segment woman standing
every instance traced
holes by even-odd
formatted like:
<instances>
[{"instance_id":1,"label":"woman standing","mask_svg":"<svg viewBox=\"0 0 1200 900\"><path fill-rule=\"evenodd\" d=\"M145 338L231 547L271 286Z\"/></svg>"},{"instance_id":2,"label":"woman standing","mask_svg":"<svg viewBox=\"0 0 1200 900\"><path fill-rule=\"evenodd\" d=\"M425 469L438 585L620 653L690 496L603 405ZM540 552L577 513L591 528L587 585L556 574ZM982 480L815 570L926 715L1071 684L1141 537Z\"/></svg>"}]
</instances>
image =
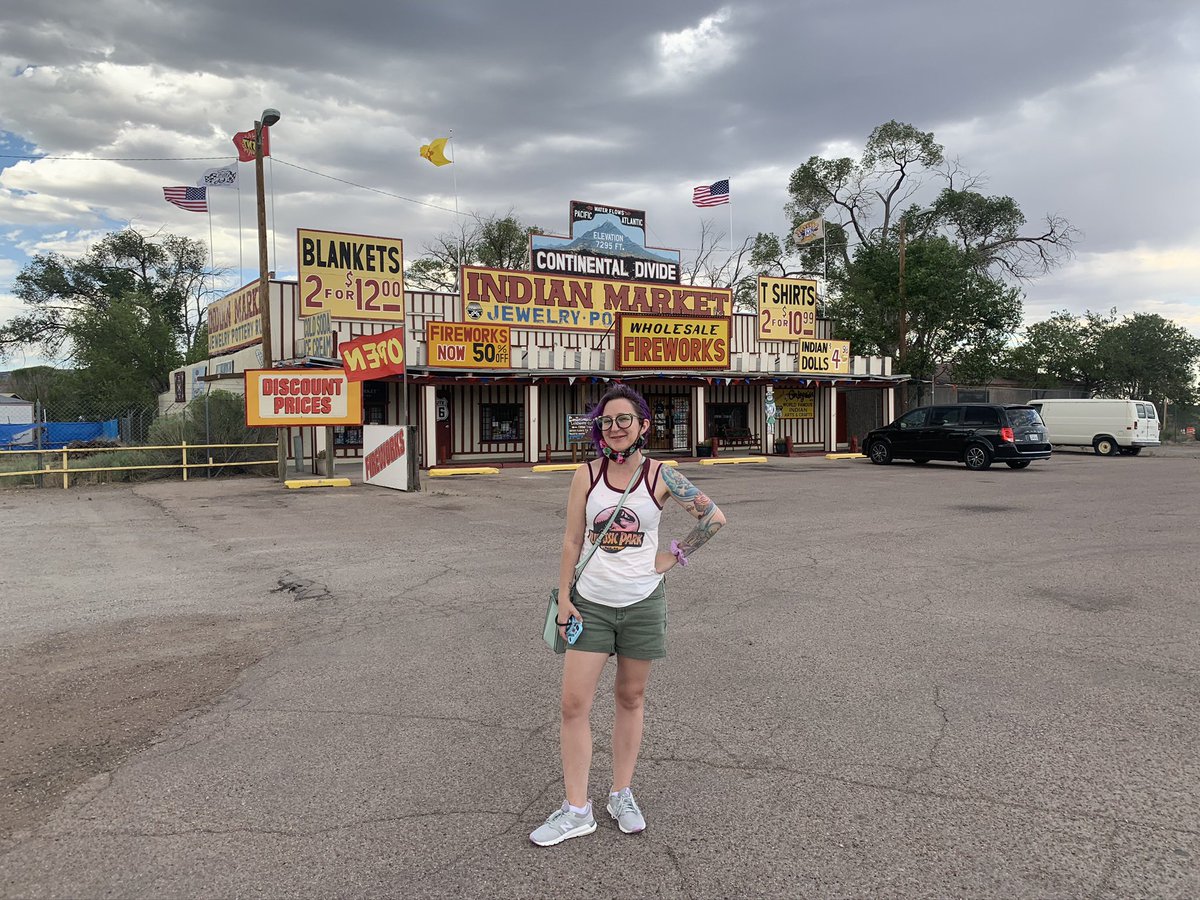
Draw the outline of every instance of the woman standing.
<instances>
[{"instance_id":1,"label":"woman standing","mask_svg":"<svg viewBox=\"0 0 1200 900\"><path fill-rule=\"evenodd\" d=\"M560 744L566 800L529 838L537 845L548 846L595 831L596 825L587 791L592 752L590 713L599 677L609 655L617 655L616 708L612 745L613 776L606 808L624 833L641 832L647 824L630 788L643 733L644 693L652 660L665 657L667 611L663 574L677 565L686 566L690 557L726 522L720 510L684 476L641 453L651 424L649 406L639 393L623 384L610 388L591 412L598 459L576 470L570 488L559 580L559 630L572 614L584 624L581 636L566 650L562 687ZM670 541L669 549L659 548L658 529L662 507L669 495L699 521L686 539ZM585 539L592 543L607 525L629 483L633 482L620 514L570 590Z\"/></svg>"}]
</instances>

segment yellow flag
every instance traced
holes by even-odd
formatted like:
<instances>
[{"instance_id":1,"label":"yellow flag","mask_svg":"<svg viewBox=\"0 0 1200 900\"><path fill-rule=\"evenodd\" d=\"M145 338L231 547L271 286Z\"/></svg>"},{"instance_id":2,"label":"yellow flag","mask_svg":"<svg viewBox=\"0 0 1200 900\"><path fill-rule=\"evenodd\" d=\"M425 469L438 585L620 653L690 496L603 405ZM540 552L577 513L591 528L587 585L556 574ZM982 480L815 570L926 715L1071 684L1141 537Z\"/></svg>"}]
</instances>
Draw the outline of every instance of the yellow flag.
<instances>
[{"instance_id":1,"label":"yellow flag","mask_svg":"<svg viewBox=\"0 0 1200 900\"><path fill-rule=\"evenodd\" d=\"M448 138L440 138L433 140L429 145L423 145L420 149L420 155L436 166L441 166L449 164L453 161L446 157L444 151Z\"/></svg>"}]
</instances>

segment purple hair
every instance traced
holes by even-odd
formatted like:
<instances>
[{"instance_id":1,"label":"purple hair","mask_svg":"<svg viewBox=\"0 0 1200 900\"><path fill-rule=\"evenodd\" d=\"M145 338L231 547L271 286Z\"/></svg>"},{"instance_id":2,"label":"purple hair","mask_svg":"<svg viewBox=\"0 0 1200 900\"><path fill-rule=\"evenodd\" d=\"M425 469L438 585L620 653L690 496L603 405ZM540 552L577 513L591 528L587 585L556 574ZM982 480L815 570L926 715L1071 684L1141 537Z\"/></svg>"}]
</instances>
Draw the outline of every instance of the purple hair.
<instances>
[{"instance_id":1,"label":"purple hair","mask_svg":"<svg viewBox=\"0 0 1200 900\"><path fill-rule=\"evenodd\" d=\"M631 402L635 410L643 419L648 420L652 417L648 403L640 393L623 383L616 383L608 389L588 414L593 420L602 414L607 403L616 399L625 399ZM601 452L601 445L602 433L598 424L593 423L591 433L592 440L598 456Z\"/></svg>"}]
</instances>

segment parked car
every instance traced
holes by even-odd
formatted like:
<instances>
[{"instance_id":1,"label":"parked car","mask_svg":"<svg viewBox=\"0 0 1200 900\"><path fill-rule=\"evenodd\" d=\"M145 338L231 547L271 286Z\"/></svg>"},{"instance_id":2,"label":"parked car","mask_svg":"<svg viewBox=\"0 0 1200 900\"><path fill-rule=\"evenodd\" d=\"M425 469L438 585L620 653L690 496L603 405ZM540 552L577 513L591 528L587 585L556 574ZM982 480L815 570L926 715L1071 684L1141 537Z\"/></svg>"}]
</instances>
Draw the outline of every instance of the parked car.
<instances>
[{"instance_id":1,"label":"parked car","mask_svg":"<svg viewBox=\"0 0 1200 900\"><path fill-rule=\"evenodd\" d=\"M1037 409L1024 405L975 404L950 404L917 408L905 413L889 425L869 432L864 441L864 451L874 464L885 465L896 459L909 459L920 465L934 459L964 462L971 470L985 470L995 461L1002 461L1015 470L1026 468L1034 460L1049 459L1053 451Z\"/></svg>"},{"instance_id":2,"label":"parked car","mask_svg":"<svg viewBox=\"0 0 1200 900\"><path fill-rule=\"evenodd\" d=\"M1038 410L1047 427L1049 438L1055 445L1092 447L1097 455L1137 455L1143 447L1159 446L1160 440L1160 423L1153 403L1148 401L1093 398L1089 399L1054 399L1031 400L1030 406Z\"/></svg>"}]
</instances>

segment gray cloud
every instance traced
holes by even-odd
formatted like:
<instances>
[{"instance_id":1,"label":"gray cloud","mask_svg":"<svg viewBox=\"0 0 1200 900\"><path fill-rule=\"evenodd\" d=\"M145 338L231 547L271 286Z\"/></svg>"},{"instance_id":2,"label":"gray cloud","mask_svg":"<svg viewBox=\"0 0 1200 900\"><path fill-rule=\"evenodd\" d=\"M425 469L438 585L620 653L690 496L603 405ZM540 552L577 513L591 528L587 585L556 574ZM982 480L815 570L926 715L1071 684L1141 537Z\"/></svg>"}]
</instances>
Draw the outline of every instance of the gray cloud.
<instances>
[{"instance_id":1,"label":"gray cloud","mask_svg":"<svg viewBox=\"0 0 1200 900\"><path fill-rule=\"evenodd\" d=\"M0 70L10 74L0 95L0 125L54 155L160 157L232 155L231 133L249 127L263 105L278 106L285 116L273 135L277 159L434 204L453 207L456 180L462 209L507 212L561 233L570 198L646 207L652 239L665 246L693 247L703 217L727 229L727 210L699 213L688 202L693 184L731 177L735 234L782 229L787 175L827 145L860 146L872 127L893 117L932 131L967 168L989 174L988 191L1014 196L1032 221L1049 211L1066 216L1087 235L1081 251L1121 260L1142 245L1163 249L1194 244L1197 229L1183 198L1198 193L1192 165L1200 25L1190 2L1011 2L1000 7L926 0L916 2L645 4L624 0L577 8L532 2L427 4L282 2L192 4L69 0L8 11L0 40ZM65 167L47 161L0 172L0 187L36 192L36 199L0 193L0 225L94 228L98 219L129 220L209 238L205 218L178 213L160 201L159 184L188 183L208 164L164 161ZM296 226L340 228L405 237L410 258L454 217L275 165L274 180L281 271ZM1185 316L1200 305L1194 285L1200 266L1183 252L1164 276L1115 268L1107 279L1081 277L1077 265L1028 287L1030 309L1127 306L1152 283ZM214 244L228 266L237 231L236 205L214 199ZM417 156L418 145L455 129L455 170L435 170Z\"/></svg>"}]
</instances>

